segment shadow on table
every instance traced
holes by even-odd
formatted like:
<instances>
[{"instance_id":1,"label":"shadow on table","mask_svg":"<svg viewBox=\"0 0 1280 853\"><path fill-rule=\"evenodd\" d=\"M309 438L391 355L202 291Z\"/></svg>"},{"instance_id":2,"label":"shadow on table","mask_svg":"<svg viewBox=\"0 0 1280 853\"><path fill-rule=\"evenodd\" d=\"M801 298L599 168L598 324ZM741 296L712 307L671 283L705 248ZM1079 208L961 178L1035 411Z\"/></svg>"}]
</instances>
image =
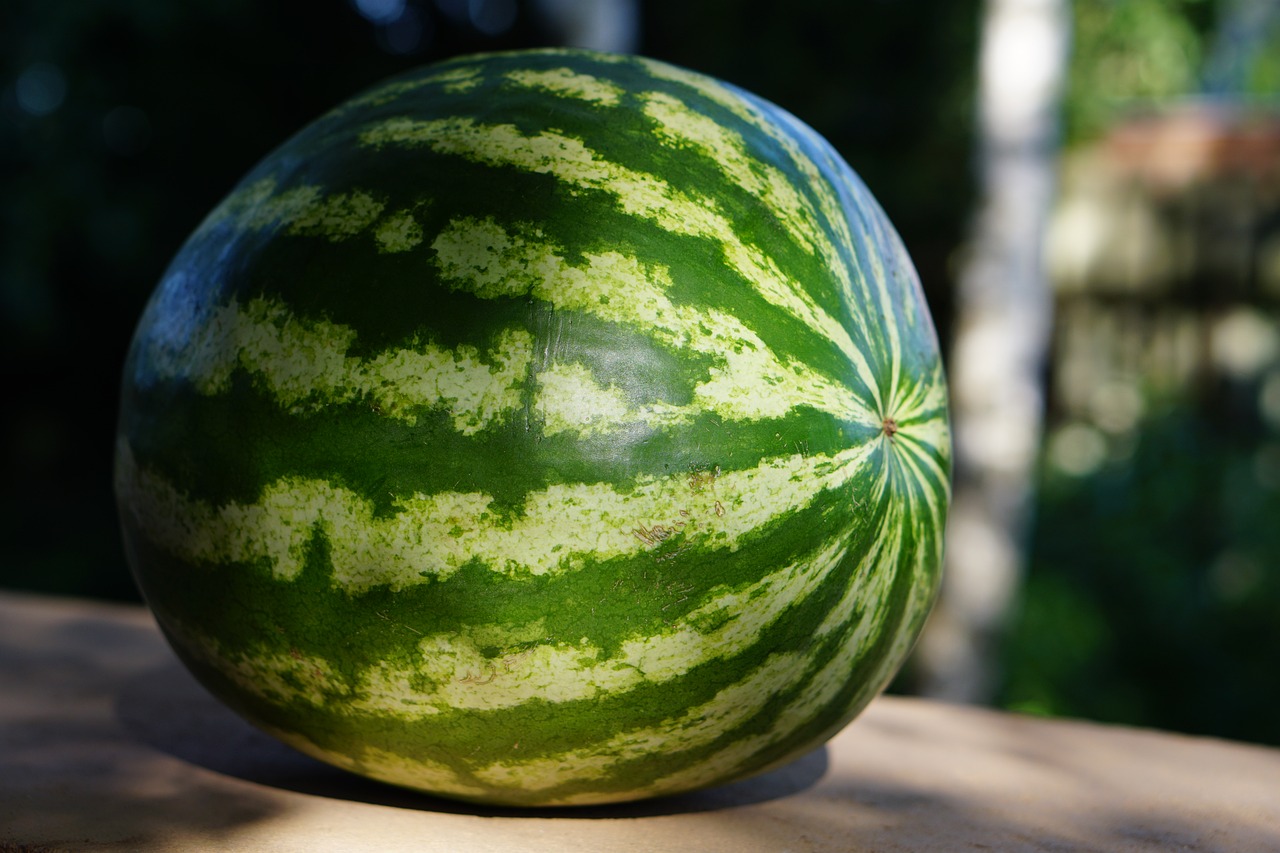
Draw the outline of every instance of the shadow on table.
<instances>
[{"instance_id":1,"label":"shadow on table","mask_svg":"<svg viewBox=\"0 0 1280 853\"><path fill-rule=\"evenodd\" d=\"M395 807L491 817L617 818L715 811L786 797L811 787L826 773L828 765L827 747L819 748L772 772L732 784L686 794L624 804L546 809L485 806L444 799L366 779L308 757L251 726L208 693L176 660L132 679L123 686L116 705L117 716L129 734L147 745L198 766L247 781L306 794Z\"/></svg>"},{"instance_id":2,"label":"shadow on table","mask_svg":"<svg viewBox=\"0 0 1280 853\"><path fill-rule=\"evenodd\" d=\"M234 849L231 839L245 826L274 820L285 809L278 801L251 788L231 789L211 777L191 778L164 755L123 745L121 727L101 702L119 696L122 672L133 662L157 659L156 630L134 608L0 592L0 853L12 851L184 849L188 842L203 849Z\"/></svg>"}]
</instances>

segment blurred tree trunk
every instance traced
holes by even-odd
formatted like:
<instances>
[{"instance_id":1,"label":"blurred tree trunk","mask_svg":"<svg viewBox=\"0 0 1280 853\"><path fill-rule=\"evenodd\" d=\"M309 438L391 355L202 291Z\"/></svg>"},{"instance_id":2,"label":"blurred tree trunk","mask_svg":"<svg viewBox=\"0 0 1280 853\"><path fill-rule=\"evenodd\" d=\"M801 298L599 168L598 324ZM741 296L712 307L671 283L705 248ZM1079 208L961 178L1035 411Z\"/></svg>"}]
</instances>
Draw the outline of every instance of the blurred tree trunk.
<instances>
[{"instance_id":1,"label":"blurred tree trunk","mask_svg":"<svg viewBox=\"0 0 1280 853\"><path fill-rule=\"evenodd\" d=\"M918 689L927 695L957 701L989 701L998 682L997 643L1021 578L1044 399L1042 374L1051 328L1052 302L1041 250L1055 190L1060 110L1070 36L1068 0L986 0L979 58L979 200L967 259L957 282L954 342L949 364L955 439L955 489L941 598L921 642L917 662Z\"/></svg>"}]
</instances>

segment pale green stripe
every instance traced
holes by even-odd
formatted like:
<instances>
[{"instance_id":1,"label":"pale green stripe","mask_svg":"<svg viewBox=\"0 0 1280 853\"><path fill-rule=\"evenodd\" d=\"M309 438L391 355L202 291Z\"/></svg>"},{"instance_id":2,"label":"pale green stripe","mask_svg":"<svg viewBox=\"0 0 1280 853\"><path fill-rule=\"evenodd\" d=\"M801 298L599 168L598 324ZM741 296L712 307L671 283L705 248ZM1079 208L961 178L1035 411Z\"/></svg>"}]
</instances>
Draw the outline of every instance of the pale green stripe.
<instances>
[{"instance_id":1,"label":"pale green stripe","mask_svg":"<svg viewBox=\"0 0 1280 853\"><path fill-rule=\"evenodd\" d=\"M885 630L896 627L888 624L880 610L887 609L890 591L898 571L909 570L901 564L903 529L887 519L880 540L860 568L859 575L870 581L864 588L854 583L842 604L849 609L831 611L846 617L841 624L836 618L822 626L828 631L838 627L852 630L839 646L837 651L809 680L799 694L780 710L766 731L735 739L730 745L695 764L681 769L646 786L645 793L655 794L701 786L729 776L762 752L805 726L830 707L840 692L848 687L847 676ZM902 659L891 654L883 657L879 670L867 676L863 687L863 699L869 691L877 690ZM879 605L876 613L859 613L858 604ZM793 677L783 690L794 686L799 680Z\"/></svg>"},{"instance_id":2,"label":"pale green stripe","mask_svg":"<svg viewBox=\"0 0 1280 853\"><path fill-rule=\"evenodd\" d=\"M139 468L127 443L117 445L117 492L125 509L134 514L155 544L186 560L213 564L266 562L277 577L286 581L301 573L317 529L327 536L335 586L354 592L382 585L396 589L447 577L475 558L495 572L511 575L546 575L578 570L585 562L635 556L665 543L697 550L736 549L762 526L807 507L825 491L843 486L862 472L874 445L870 444L829 456L792 456L769 459L750 469L715 473L696 479L687 474L641 478L624 490L605 483L554 485L527 495L522 511L504 519L491 510L492 496L474 491L399 497L393 517L378 517L373 502L353 491L322 480L288 476L266 486L256 503L231 503L217 508L187 495L157 473Z\"/></svg>"},{"instance_id":3,"label":"pale green stripe","mask_svg":"<svg viewBox=\"0 0 1280 853\"><path fill-rule=\"evenodd\" d=\"M619 104L625 90L610 82L594 76L575 72L571 68L564 67L555 69L518 69L505 73L504 79L518 86L542 91L558 96L582 100L601 106L611 107Z\"/></svg>"},{"instance_id":4,"label":"pale green stripe","mask_svg":"<svg viewBox=\"0 0 1280 853\"><path fill-rule=\"evenodd\" d=\"M279 192L274 178L264 178L235 190L215 208L197 230L195 238L221 228L251 231L278 228L291 235L322 237L332 242L344 241L372 231L380 251L391 253L407 251L422 242L422 230L410 210L395 210L384 216L385 204L368 191L356 190L326 195L323 187L302 184Z\"/></svg>"},{"instance_id":5,"label":"pale green stripe","mask_svg":"<svg viewBox=\"0 0 1280 853\"><path fill-rule=\"evenodd\" d=\"M374 747L367 747L356 756L320 747L304 736L268 726L266 730L298 751L356 774L432 794L481 800L492 794L492 790L464 778L452 766L420 756L407 756ZM518 742L513 742L511 747L518 747Z\"/></svg>"},{"instance_id":6,"label":"pale green stripe","mask_svg":"<svg viewBox=\"0 0 1280 853\"><path fill-rule=\"evenodd\" d=\"M875 427L881 420L854 391L795 360L782 361L753 331L726 312L674 305L665 294L672 283L666 270L618 253L588 254L579 265L569 264L552 245L507 232L491 220L453 221L432 243L446 283L486 297L534 295L560 308L582 311L650 333L669 346L712 356L714 364L688 404L679 407L660 401L632 407L617 389L600 387L586 367L551 363L537 384L535 406L548 434L570 431L586 435L643 424L655 427L685 423L709 411L724 420L779 418L804 405L846 421ZM156 349L152 356L159 375L188 378L206 395L225 391L236 368L252 373L284 408L300 413L365 397L384 414L414 422L419 407L448 409L456 429L470 435L495 424L522 407L521 392L533 354L530 334L508 329L486 359L473 347L445 348L426 343L361 359L345 355L357 339L352 328L325 320L298 319L280 302L258 298L243 306L235 302L212 310L181 350ZM379 230L378 238L388 244L395 236Z\"/></svg>"},{"instance_id":7,"label":"pale green stripe","mask_svg":"<svg viewBox=\"0 0 1280 853\"><path fill-rule=\"evenodd\" d=\"M445 94L464 94L484 83L480 66L468 65L447 68L428 75L406 80L396 80L379 85L367 92L342 104L330 112L324 119L336 118L351 112L384 105L424 88L437 87Z\"/></svg>"},{"instance_id":8,"label":"pale green stripe","mask_svg":"<svg viewBox=\"0 0 1280 853\"><path fill-rule=\"evenodd\" d=\"M903 420L907 413L899 409L901 402L898 398L901 391L902 349L898 313L898 303L911 301L912 293L891 294L889 290L890 280L883 266L883 259L877 250L870 254L871 275L880 304L880 313L884 319L882 325L888 337L888 348L890 356L889 397L885 410L888 416ZM890 251L897 249L897 244L882 231L875 234L864 231L864 238L873 246L884 247ZM901 253L904 261L906 257L904 249Z\"/></svg>"},{"instance_id":9,"label":"pale green stripe","mask_svg":"<svg viewBox=\"0 0 1280 853\"><path fill-rule=\"evenodd\" d=\"M354 697L344 678L336 673L332 664L323 658L293 650L283 653L260 650L252 654L227 649L223 642L207 634L194 632L188 625L170 620L165 626L183 650L212 668L247 692L277 704L305 703L330 710L341 707ZM488 789L463 779L448 765L418 756L408 757L367 746L358 756L322 748L304 734L259 723L268 732L302 752L337 766L392 783L455 796L483 796Z\"/></svg>"},{"instance_id":10,"label":"pale green stripe","mask_svg":"<svg viewBox=\"0 0 1280 853\"><path fill-rule=\"evenodd\" d=\"M871 368L840 322L818 306L801 284L788 278L758 247L746 244L712 198L678 191L660 178L602 159L580 140L549 129L528 137L511 124L485 125L465 116L423 121L398 116L371 126L360 135L361 143L370 146L428 147L436 151L492 165L514 167L541 174L549 174L571 186L594 190L613 196L624 213L642 218L671 233L712 239L719 244L727 263L769 303L781 309L836 346L855 368L879 404L878 391Z\"/></svg>"},{"instance_id":11,"label":"pale green stripe","mask_svg":"<svg viewBox=\"0 0 1280 853\"><path fill-rule=\"evenodd\" d=\"M581 364L552 362L538 373L534 410L543 422L542 431L547 436L571 432L581 437L623 430L636 423L654 425L688 419L690 407L665 406L658 403L642 407L632 407L623 392L615 386L602 387L587 367Z\"/></svg>"},{"instance_id":12,"label":"pale green stripe","mask_svg":"<svg viewBox=\"0 0 1280 853\"><path fill-rule=\"evenodd\" d=\"M817 212L781 170L752 156L742 136L669 94L653 92L641 95L645 114L655 122L654 135L664 146L676 149L689 148L699 152L733 184L764 201L785 228L793 241L811 255L819 255L836 274L846 273L835 251L818 222Z\"/></svg>"},{"instance_id":13,"label":"pale green stripe","mask_svg":"<svg viewBox=\"0 0 1280 853\"><path fill-rule=\"evenodd\" d=\"M774 571L754 582L738 588L722 586L711 591L711 597L660 633L634 636L611 657L584 637L546 637L542 622L505 629L499 626L424 637L418 644L418 656L414 664L389 663L364 674L359 691L361 698L350 706L363 711L406 719L463 709L496 710L535 701L557 703L586 700L616 694L643 684L664 683L687 674L692 667L718 659L728 659L752 647L767 627L820 586L845 555L852 531L837 530L815 554ZM652 592L676 606L686 598L692 586L673 582ZM483 652L496 645L505 651L496 658Z\"/></svg>"},{"instance_id":14,"label":"pale green stripe","mask_svg":"<svg viewBox=\"0 0 1280 853\"><path fill-rule=\"evenodd\" d=\"M936 363L926 373L910 378L910 390L904 394L900 392L897 411L902 421L909 421L921 413L933 411L946 411L948 403L948 391L941 365Z\"/></svg>"},{"instance_id":15,"label":"pale green stripe","mask_svg":"<svg viewBox=\"0 0 1280 853\"><path fill-rule=\"evenodd\" d=\"M896 458L906 466L920 487L929 509L940 525L943 521L950 494L950 484L948 474L933 455L926 450L926 445L917 439L916 431L936 431L940 435L945 435L947 428L945 419L940 418L918 425L912 425L912 434L901 432L892 440ZM924 468L928 470L930 476L926 476Z\"/></svg>"},{"instance_id":16,"label":"pale green stripe","mask_svg":"<svg viewBox=\"0 0 1280 853\"><path fill-rule=\"evenodd\" d=\"M485 356L474 346L443 347L430 343L390 349L368 358L348 355L358 336L351 327L321 319L301 319L280 301L257 298L244 305L234 301L210 311L201 325L193 329L180 350L154 346L149 366L161 377L189 380L202 395L226 393L236 370L246 371L282 408L295 413L315 412L329 406L363 400L381 414L414 424L421 409L446 410L456 430L469 436L499 422L524 406L521 396L533 358L533 336L522 329L507 329L498 335L493 349Z\"/></svg>"},{"instance_id":17,"label":"pale green stripe","mask_svg":"<svg viewBox=\"0 0 1280 853\"><path fill-rule=\"evenodd\" d=\"M885 658L881 676L886 680L892 676L891 668L906 659L919 634L919 623L928 613L937 589L938 570L942 563L943 553L942 519L930 518L920 515L911 526L909 534L918 545L914 550L914 560L900 569L911 573L920 580L909 588L910 597L904 608L911 626L915 626L916 630L904 629L895 636L892 645ZM935 583L926 583L923 578L935 578ZM925 547L927 542L933 547Z\"/></svg>"},{"instance_id":18,"label":"pale green stripe","mask_svg":"<svg viewBox=\"0 0 1280 853\"><path fill-rule=\"evenodd\" d=\"M330 764L366 777L438 795L481 799L490 794L490 789L463 778L451 766L418 755L410 757L374 747L366 747L355 755L323 748L302 734L264 725L264 730L303 753Z\"/></svg>"},{"instance_id":19,"label":"pale green stripe","mask_svg":"<svg viewBox=\"0 0 1280 853\"><path fill-rule=\"evenodd\" d=\"M539 391L538 411L547 419L548 432L574 430L583 434L642 423L652 426L680 423L711 411L727 421L780 418L799 407L812 407L845 421L877 427L882 419L851 389L794 360L782 361L753 330L725 311L673 304L666 294L672 283L666 269L617 252L586 253L576 265L563 258L563 251L534 232L512 233L492 220L462 218L451 222L432 242L445 284L487 298L512 298L532 296L561 309L578 311L649 334L676 351L691 351L711 356L713 363L707 379L695 387L692 402L682 407L660 402L631 408L617 391L599 387L584 368L554 367ZM602 407L594 412L584 401L596 401ZM581 403L573 404L571 394L580 394Z\"/></svg>"},{"instance_id":20,"label":"pale green stripe","mask_svg":"<svg viewBox=\"0 0 1280 853\"><path fill-rule=\"evenodd\" d=\"M949 458L951 437L947 408L947 391L941 368L936 368L923 377L915 378L910 384L895 386L895 415L904 423L894 438L885 437L886 443L893 451L891 458L901 465L904 473L916 482L932 516L939 526L943 523L950 496L949 475L940 459Z\"/></svg>"},{"instance_id":21,"label":"pale green stripe","mask_svg":"<svg viewBox=\"0 0 1280 853\"><path fill-rule=\"evenodd\" d=\"M772 654L746 678L719 691L712 700L676 715L655 726L624 732L606 740L571 752L525 761L500 761L474 771L476 778L497 787L521 791L544 791L567 784L601 779L616 773L619 763L659 753L669 756L701 746L742 724L758 713L771 697L791 686L808 663L802 654L793 652ZM676 787L660 783L638 786L619 792L616 797L630 799L662 793ZM547 804L562 805L601 801L598 792L552 800Z\"/></svg>"},{"instance_id":22,"label":"pale green stripe","mask_svg":"<svg viewBox=\"0 0 1280 853\"><path fill-rule=\"evenodd\" d=\"M379 222L374 230L374 235L380 251L387 253L396 253L408 251L421 243L423 239L423 230L413 213L407 210L401 210L392 213Z\"/></svg>"},{"instance_id":23,"label":"pale green stripe","mask_svg":"<svg viewBox=\"0 0 1280 853\"><path fill-rule=\"evenodd\" d=\"M834 157L829 145L809 127L775 106L776 116L768 115L758 107L713 78L660 62L642 58L641 62L653 77L682 85L729 111L753 130L764 134L786 153L792 170L800 174L834 236L833 246L853 247L848 216L827 176L842 174L845 166ZM866 287L860 268L834 254L829 260L829 269L835 275L848 305L861 304L860 292ZM796 140L779 126L778 120L786 121L791 132L809 137L818 151L827 151L826 173L802 150ZM870 338L865 317L860 313L851 311L850 317L857 325L865 340ZM860 283L855 290L854 279Z\"/></svg>"}]
</instances>

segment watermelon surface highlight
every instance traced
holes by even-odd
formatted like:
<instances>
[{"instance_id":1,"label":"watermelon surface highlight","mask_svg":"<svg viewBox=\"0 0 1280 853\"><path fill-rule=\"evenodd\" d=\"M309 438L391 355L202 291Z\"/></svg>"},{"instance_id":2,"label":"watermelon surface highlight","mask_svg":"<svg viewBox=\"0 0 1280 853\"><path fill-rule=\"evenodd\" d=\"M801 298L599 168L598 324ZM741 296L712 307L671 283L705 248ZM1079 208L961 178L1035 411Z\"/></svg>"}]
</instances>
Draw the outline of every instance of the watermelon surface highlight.
<instances>
[{"instance_id":1,"label":"watermelon surface highlight","mask_svg":"<svg viewBox=\"0 0 1280 853\"><path fill-rule=\"evenodd\" d=\"M880 692L907 656L936 593L949 491L950 437L938 343L915 272L900 240L865 186L823 139L785 111L736 87L652 60L548 49L462 57L387 81L320 118L260 163L203 222L174 259L142 316L125 366L116 454L116 490L128 557L144 595L176 653L212 692L252 722L306 753L362 775L456 799L511 805L567 805L636 800L722 783L774 767L822 744Z\"/></svg>"}]
</instances>

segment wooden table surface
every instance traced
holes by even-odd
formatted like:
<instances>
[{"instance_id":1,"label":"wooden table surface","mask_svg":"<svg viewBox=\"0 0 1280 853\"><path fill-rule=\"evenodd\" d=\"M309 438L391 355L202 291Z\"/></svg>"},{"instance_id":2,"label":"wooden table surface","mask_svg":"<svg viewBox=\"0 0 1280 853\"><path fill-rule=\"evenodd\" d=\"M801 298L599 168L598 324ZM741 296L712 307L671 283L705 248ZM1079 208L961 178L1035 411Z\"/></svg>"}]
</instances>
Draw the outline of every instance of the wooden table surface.
<instances>
[{"instance_id":1,"label":"wooden table surface","mask_svg":"<svg viewBox=\"0 0 1280 853\"><path fill-rule=\"evenodd\" d=\"M1280 851L1280 749L1071 721L1048 720L906 698L882 697L824 748L766 776L696 794L627 806L549 811L483 809L426 797L360 779L312 761L260 734L217 703L185 673L141 608L0 593L0 853L19 851L388 851L567 851L659 853L666 851L954 851L985 850Z\"/></svg>"}]
</instances>

